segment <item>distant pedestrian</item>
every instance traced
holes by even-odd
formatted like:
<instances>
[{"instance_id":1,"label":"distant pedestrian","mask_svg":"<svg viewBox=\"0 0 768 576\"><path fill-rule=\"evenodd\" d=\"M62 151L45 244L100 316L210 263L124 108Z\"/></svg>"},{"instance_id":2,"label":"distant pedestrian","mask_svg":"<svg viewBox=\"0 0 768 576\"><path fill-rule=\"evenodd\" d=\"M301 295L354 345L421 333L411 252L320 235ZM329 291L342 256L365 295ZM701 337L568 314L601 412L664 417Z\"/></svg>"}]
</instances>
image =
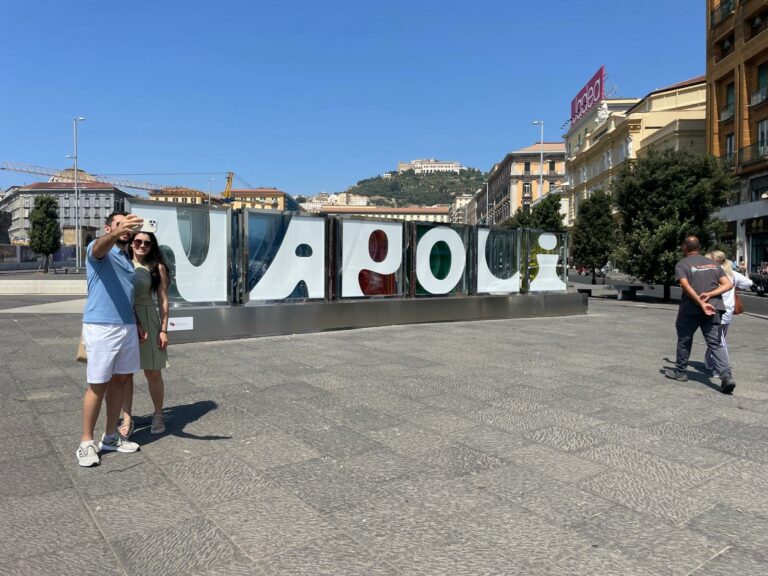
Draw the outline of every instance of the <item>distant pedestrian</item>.
<instances>
[{"instance_id":1,"label":"distant pedestrian","mask_svg":"<svg viewBox=\"0 0 768 576\"><path fill-rule=\"evenodd\" d=\"M83 319L82 335L87 356L87 388L83 402L82 435L76 454L79 466L93 466L100 463L98 451L136 452L140 446L122 437L117 429L124 388L132 374L139 371L139 340L147 337L137 322L133 306L134 278L134 267L125 250L136 228L141 227L142 219L123 212L114 212L107 217L103 236L88 245L86 265L88 293ZM94 444L93 436L102 403L106 396L106 431L98 445Z\"/></svg>"},{"instance_id":2,"label":"distant pedestrian","mask_svg":"<svg viewBox=\"0 0 768 576\"><path fill-rule=\"evenodd\" d=\"M721 379L721 392L729 394L736 388L727 355L720 341L719 328L722 315L726 310L721 295L731 289L733 285L721 267L715 262L701 255L699 238L689 235L681 246L684 257L675 267L675 275L679 282L683 292L676 321L677 340L676 368L665 370L665 377L681 381L688 381L687 368L694 335L697 329L701 330L708 349L711 353L716 370Z\"/></svg>"},{"instance_id":3,"label":"distant pedestrian","mask_svg":"<svg viewBox=\"0 0 768 576\"><path fill-rule=\"evenodd\" d=\"M154 406L154 411L149 434L161 434L165 432L165 425L163 416L164 384L161 370L168 367L167 355L169 310L168 289L170 281L169 272L156 238L152 232L138 232L134 237L128 249L136 272L134 294L136 315L148 335L147 340L140 344L140 364L148 383L149 392ZM123 435L130 436L134 429L132 414L133 381L126 385L123 403L123 420L120 430ZM153 300L153 294L157 299L157 305Z\"/></svg>"},{"instance_id":4,"label":"distant pedestrian","mask_svg":"<svg viewBox=\"0 0 768 576\"><path fill-rule=\"evenodd\" d=\"M716 250L706 255L706 257L711 259L721 266L726 275L735 287L723 293L722 297L726 310L722 317L719 329L719 334L724 353L730 365L730 359L727 347L726 336L731 322L733 318L736 301L736 289L748 289L753 283L751 280L740 273L732 269L732 264L726 257L722 251ZM709 348L708 348L705 355L705 363L707 368L711 370L717 375L717 372L713 356Z\"/></svg>"},{"instance_id":5,"label":"distant pedestrian","mask_svg":"<svg viewBox=\"0 0 768 576\"><path fill-rule=\"evenodd\" d=\"M743 257L740 257L739 260L737 269L740 274L745 275L746 275L747 271L747 268Z\"/></svg>"}]
</instances>

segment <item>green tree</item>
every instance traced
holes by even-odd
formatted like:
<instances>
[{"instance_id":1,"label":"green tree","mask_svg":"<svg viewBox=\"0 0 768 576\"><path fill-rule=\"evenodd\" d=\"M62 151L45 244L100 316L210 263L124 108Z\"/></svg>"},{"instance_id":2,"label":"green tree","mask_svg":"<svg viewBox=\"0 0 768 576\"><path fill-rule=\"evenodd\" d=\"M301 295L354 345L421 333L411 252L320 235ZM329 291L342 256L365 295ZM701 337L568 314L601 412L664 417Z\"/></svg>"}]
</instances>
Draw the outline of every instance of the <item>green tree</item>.
<instances>
[{"instance_id":1,"label":"green tree","mask_svg":"<svg viewBox=\"0 0 768 576\"><path fill-rule=\"evenodd\" d=\"M669 299L670 287L674 280L674 266L681 256L679 247L686 236L695 235L701 240L703 248L707 248L717 241L716 237L722 225L711 216L715 211L725 205L727 195L732 186L731 179L715 158L669 149L659 151L651 149L646 157L627 163L622 169L613 185L613 198L621 216L619 242L616 254L617 264L627 273L646 282L664 285L664 298Z\"/></svg>"},{"instance_id":2,"label":"green tree","mask_svg":"<svg viewBox=\"0 0 768 576\"><path fill-rule=\"evenodd\" d=\"M573 253L574 263L578 266L583 266L592 271L592 284L596 283L596 269L605 265L611 257L615 244L615 225L611 213L611 199L609 194L602 190L597 190L579 205L578 214L572 231Z\"/></svg>"},{"instance_id":3,"label":"green tree","mask_svg":"<svg viewBox=\"0 0 768 576\"><path fill-rule=\"evenodd\" d=\"M59 250L61 246L61 231L59 225L57 200L51 196L44 195L36 197L33 208L29 216L31 225L30 234L30 247L37 253L44 255L44 273L48 274L49 263L52 263L51 255Z\"/></svg>"},{"instance_id":4,"label":"green tree","mask_svg":"<svg viewBox=\"0 0 768 576\"><path fill-rule=\"evenodd\" d=\"M514 214L509 218L501 223L500 226L506 228L540 228L548 231L559 232L565 231L560 210L560 197L556 194L546 196L539 202L528 212L522 207L518 208Z\"/></svg>"}]
</instances>

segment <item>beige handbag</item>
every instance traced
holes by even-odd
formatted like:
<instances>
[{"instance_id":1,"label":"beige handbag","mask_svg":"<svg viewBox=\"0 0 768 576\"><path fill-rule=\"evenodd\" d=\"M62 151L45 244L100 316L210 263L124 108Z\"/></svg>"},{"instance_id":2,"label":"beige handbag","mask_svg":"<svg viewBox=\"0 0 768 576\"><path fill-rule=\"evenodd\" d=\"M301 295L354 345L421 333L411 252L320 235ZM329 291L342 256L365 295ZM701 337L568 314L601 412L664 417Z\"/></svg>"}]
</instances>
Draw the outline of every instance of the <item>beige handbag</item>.
<instances>
[{"instance_id":1,"label":"beige handbag","mask_svg":"<svg viewBox=\"0 0 768 576\"><path fill-rule=\"evenodd\" d=\"M81 336L76 356L76 359L78 362L87 363L87 357L84 342L82 335Z\"/></svg>"}]
</instances>

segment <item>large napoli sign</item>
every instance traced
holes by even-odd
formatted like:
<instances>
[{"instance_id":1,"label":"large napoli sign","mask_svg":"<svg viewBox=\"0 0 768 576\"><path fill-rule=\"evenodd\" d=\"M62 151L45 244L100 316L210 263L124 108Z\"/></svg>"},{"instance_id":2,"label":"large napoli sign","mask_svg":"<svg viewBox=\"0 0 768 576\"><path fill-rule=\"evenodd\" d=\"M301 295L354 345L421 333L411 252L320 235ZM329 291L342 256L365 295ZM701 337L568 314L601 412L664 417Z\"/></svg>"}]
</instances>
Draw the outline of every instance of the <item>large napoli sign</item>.
<instances>
[{"instance_id":1,"label":"large napoli sign","mask_svg":"<svg viewBox=\"0 0 768 576\"><path fill-rule=\"evenodd\" d=\"M158 222L157 239L172 271L170 298L173 305L256 305L266 303L314 302L380 298L411 298L505 294L525 292L565 292L566 236L537 230L498 230L465 225L433 224L308 215L300 213L204 207L131 200L131 212Z\"/></svg>"},{"instance_id":2,"label":"large napoli sign","mask_svg":"<svg viewBox=\"0 0 768 576\"><path fill-rule=\"evenodd\" d=\"M603 65L599 69L584 87L578 93L571 103L571 121L572 123L578 120L587 112L605 98L605 73Z\"/></svg>"}]
</instances>

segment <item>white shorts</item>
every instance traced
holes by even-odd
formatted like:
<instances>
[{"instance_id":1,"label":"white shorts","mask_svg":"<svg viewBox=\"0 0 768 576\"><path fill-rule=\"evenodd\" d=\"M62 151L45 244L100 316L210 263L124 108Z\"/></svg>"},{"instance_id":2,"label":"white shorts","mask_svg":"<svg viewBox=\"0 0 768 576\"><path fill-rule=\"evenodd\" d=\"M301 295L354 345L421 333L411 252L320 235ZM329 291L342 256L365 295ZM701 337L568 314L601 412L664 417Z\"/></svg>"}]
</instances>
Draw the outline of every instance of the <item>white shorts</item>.
<instances>
[{"instance_id":1,"label":"white shorts","mask_svg":"<svg viewBox=\"0 0 768 576\"><path fill-rule=\"evenodd\" d=\"M101 384L106 383L116 374L120 375L136 373L140 371L140 360L138 334L136 324L100 324L84 323L82 332L87 358L87 383L92 384Z\"/></svg>"}]
</instances>

